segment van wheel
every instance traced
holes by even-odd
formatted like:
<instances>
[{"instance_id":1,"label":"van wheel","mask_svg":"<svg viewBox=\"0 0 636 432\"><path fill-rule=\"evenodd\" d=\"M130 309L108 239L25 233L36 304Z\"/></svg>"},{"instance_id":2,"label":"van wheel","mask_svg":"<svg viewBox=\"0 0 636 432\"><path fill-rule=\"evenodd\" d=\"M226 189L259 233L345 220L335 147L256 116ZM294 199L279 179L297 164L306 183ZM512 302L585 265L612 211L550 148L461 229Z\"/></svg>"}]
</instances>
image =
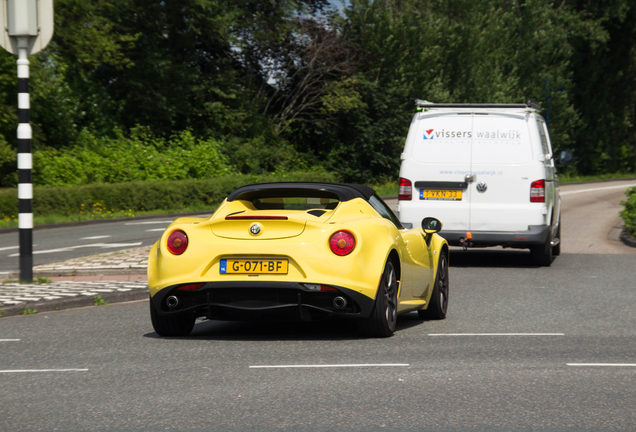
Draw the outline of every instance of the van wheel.
<instances>
[{"instance_id":1,"label":"van wheel","mask_svg":"<svg viewBox=\"0 0 636 432\"><path fill-rule=\"evenodd\" d=\"M554 256L558 256L560 255L561 243L562 239L561 238L561 226L559 221L559 225L557 231L556 237L559 241L559 243L553 247L552 248L552 255Z\"/></svg>"},{"instance_id":2,"label":"van wheel","mask_svg":"<svg viewBox=\"0 0 636 432\"><path fill-rule=\"evenodd\" d=\"M549 237L544 245L535 246L531 246L530 251L531 263L535 266L550 266L552 262L553 254L552 255L553 248L552 248L550 239Z\"/></svg>"}]
</instances>

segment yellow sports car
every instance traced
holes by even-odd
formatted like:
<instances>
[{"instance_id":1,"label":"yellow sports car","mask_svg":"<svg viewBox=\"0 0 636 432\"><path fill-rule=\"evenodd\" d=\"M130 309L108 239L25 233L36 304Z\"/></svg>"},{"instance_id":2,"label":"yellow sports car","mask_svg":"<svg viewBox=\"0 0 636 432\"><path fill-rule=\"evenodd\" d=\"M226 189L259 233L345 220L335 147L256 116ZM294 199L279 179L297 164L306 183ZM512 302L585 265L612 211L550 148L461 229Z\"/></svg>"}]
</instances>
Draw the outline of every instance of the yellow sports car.
<instances>
[{"instance_id":1,"label":"yellow sports car","mask_svg":"<svg viewBox=\"0 0 636 432\"><path fill-rule=\"evenodd\" d=\"M395 215L371 187L352 184L283 182L243 186L230 194L210 218L182 217L173 222L151 250L148 265L151 320L156 333L162 336L183 336L191 332L198 317L216 320L256 320L272 318L309 321L330 316L356 320L363 334L370 337L388 337L394 333L398 314L415 311L424 319L443 319L447 312L449 288L448 267L449 245L438 233L443 224L435 218L424 218L421 228L405 229Z\"/></svg>"}]
</instances>

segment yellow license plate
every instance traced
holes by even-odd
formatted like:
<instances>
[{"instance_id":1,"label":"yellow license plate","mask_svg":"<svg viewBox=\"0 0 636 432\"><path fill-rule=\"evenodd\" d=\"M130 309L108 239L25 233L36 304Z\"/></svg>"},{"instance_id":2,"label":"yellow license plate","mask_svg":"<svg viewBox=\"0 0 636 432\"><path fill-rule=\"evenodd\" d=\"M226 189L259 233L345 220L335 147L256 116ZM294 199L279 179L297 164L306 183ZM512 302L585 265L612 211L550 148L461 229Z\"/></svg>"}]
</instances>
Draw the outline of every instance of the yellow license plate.
<instances>
[{"instance_id":1,"label":"yellow license plate","mask_svg":"<svg viewBox=\"0 0 636 432\"><path fill-rule=\"evenodd\" d=\"M288 260L284 259L221 259L220 264L220 274L288 274Z\"/></svg>"},{"instance_id":2,"label":"yellow license plate","mask_svg":"<svg viewBox=\"0 0 636 432\"><path fill-rule=\"evenodd\" d=\"M420 192L420 199L427 200L462 200L462 190L426 190L422 189Z\"/></svg>"}]
</instances>

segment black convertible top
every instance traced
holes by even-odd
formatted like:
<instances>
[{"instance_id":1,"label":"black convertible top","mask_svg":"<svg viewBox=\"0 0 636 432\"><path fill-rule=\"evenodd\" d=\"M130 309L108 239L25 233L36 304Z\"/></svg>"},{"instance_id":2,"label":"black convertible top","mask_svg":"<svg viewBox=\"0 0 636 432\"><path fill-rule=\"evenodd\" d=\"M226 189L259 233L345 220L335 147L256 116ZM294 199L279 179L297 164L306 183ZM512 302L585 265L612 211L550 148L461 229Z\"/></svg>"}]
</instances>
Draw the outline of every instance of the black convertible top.
<instances>
[{"instance_id":1,"label":"black convertible top","mask_svg":"<svg viewBox=\"0 0 636 432\"><path fill-rule=\"evenodd\" d=\"M340 201L347 201L357 198L362 198L368 201L375 193L375 190L365 185L338 183L316 182L277 182L275 183L267 183L248 185L239 188L229 195L228 201L241 200L245 200L252 201L258 198L273 198L294 197L303 196L321 198L336 198Z\"/></svg>"}]
</instances>

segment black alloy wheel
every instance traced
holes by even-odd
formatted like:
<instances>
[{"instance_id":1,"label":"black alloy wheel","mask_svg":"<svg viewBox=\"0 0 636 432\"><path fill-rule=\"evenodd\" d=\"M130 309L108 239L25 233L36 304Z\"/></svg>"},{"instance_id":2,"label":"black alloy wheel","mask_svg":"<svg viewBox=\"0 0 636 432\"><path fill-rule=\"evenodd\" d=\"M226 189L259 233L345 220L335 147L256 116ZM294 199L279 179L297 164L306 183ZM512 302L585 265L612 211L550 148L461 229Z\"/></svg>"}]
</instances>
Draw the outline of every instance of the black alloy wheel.
<instances>
[{"instance_id":1,"label":"black alloy wheel","mask_svg":"<svg viewBox=\"0 0 636 432\"><path fill-rule=\"evenodd\" d=\"M440 320L446 317L449 301L449 269L448 254L446 250L442 250L439 260L438 265L435 283L428 307L427 309L418 311L418 315L424 320Z\"/></svg>"},{"instance_id":2,"label":"black alloy wheel","mask_svg":"<svg viewBox=\"0 0 636 432\"><path fill-rule=\"evenodd\" d=\"M150 304L150 312L152 324L155 331L158 335L166 337L177 336L186 336L190 334L194 326L196 318L193 314L187 313L165 316L159 314L156 310L151 299Z\"/></svg>"},{"instance_id":3,"label":"black alloy wheel","mask_svg":"<svg viewBox=\"0 0 636 432\"><path fill-rule=\"evenodd\" d=\"M387 337L392 336L395 330L397 321L397 313L398 301L397 296L398 286L396 274L392 261L388 260L382 275L373 309L369 317L359 322L360 331L367 337Z\"/></svg>"}]
</instances>

